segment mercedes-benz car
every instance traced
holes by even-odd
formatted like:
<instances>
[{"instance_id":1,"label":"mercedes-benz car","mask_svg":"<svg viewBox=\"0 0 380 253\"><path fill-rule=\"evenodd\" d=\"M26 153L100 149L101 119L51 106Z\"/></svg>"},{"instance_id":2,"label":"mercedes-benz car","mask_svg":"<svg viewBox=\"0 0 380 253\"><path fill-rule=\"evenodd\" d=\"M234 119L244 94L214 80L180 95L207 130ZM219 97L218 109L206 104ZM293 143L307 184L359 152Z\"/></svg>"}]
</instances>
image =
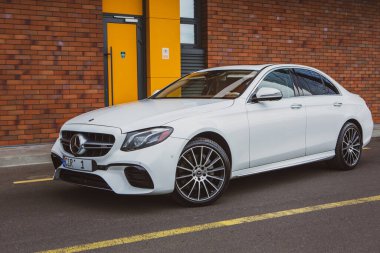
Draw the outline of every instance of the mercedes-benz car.
<instances>
[{"instance_id":1,"label":"mercedes-benz car","mask_svg":"<svg viewBox=\"0 0 380 253\"><path fill-rule=\"evenodd\" d=\"M359 162L363 147L370 142L373 126L371 113L362 97L348 91L326 74L314 68L298 65L269 65L258 65L218 67L195 72L181 78L144 100L102 108L73 118L64 124L52 149L52 158L55 169L54 178L86 186L110 190L118 194L141 195L171 193L177 201L188 206L200 206L212 203L222 195L231 179L317 161L326 160L332 168L340 170L352 170Z\"/></svg>"}]
</instances>

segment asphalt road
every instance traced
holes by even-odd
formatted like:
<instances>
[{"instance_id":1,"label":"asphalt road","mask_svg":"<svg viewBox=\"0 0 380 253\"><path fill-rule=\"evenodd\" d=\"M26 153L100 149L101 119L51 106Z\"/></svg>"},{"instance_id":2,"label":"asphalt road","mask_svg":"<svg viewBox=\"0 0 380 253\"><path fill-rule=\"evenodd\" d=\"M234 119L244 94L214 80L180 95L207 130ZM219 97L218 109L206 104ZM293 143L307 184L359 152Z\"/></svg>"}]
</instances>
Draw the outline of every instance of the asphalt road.
<instances>
[{"instance_id":1,"label":"asphalt road","mask_svg":"<svg viewBox=\"0 0 380 253\"><path fill-rule=\"evenodd\" d=\"M200 208L184 208L179 206L167 196L134 197L128 196L118 196L110 192L86 188L61 182L54 181L14 184L14 181L51 177L53 169L51 164L35 166L16 167L0 170L0 252L32 252L66 247L159 231L243 217L366 197L380 195L380 138L372 140L368 149L364 150L361 162L355 170L342 172L328 169L324 163L316 163L233 180L224 196L212 206ZM371 202L339 207L307 213L302 213L283 217L183 234L108 247L96 250L100 252L265 252L380 252L380 201Z\"/></svg>"}]
</instances>

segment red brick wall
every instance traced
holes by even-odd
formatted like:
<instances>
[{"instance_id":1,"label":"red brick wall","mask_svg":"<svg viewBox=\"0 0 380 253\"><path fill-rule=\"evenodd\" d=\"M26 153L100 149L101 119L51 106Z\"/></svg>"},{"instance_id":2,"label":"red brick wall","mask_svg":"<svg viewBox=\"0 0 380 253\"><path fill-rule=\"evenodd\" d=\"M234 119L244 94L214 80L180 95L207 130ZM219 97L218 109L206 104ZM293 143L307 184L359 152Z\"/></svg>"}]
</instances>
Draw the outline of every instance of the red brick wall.
<instances>
[{"instance_id":1,"label":"red brick wall","mask_svg":"<svg viewBox=\"0 0 380 253\"><path fill-rule=\"evenodd\" d=\"M57 136L58 130L66 120L80 113L104 106L103 65L102 47L103 37L101 0L83 0L79 1L69 0L40 1L24 0L5 0L0 2L0 127L0 146L33 143L41 143L52 142Z\"/></svg>"},{"instance_id":2,"label":"red brick wall","mask_svg":"<svg viewBox=\"0 0 380 253\"><path fill-rule=\"evenodd\" d=\"M277 1L269 0L207 0L207 41L208 67L223 65L238 64L288 63L304 64L318 68L327 73L349 90L359 94L365 99L371 110L375 121L380 124L380 1L375 0L369 1L346 0L342 1L322 1L300 0Z\"/></svg>"},{"instance_id":3,"label":"red brick wall","mask_svg":"<svg viewBox=\"0 0 380 253\"><path fill-rule=\"evenodd\" d=\"M100 0L45 0L41 1L23 0L2 0L0 7L0 146L9 145L52 142L57 136L58 130L66 120L83 112L104 106L103 61L102 51L103 45L102 13ZM357 1L353 0L337 1L321 1L291 0L287 1L225 0L208 0L203 10L205 18L202 25L207 34L203 37L208 55L208 67L231 64L294 63L310 65L326 72L351 91L358 93L365 98L371 109L376 122L380 122L380 1Z\"/></svg>"}]
</instances>

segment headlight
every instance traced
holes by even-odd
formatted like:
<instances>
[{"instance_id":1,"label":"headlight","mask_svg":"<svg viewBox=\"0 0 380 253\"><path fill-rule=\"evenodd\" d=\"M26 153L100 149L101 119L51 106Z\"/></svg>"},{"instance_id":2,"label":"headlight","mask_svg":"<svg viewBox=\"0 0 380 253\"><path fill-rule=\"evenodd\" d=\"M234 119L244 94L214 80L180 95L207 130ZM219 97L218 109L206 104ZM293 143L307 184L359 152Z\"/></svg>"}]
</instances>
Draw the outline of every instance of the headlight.
<instances>
[{"instance_id":1,"label":"headlight","mask_svg":"<svg viewBox=\"0 0 380 253\"><path fill-rule=\"evenodd\" d=\"M123 151L130 151L145 148L150 146L155 145L163 141L168 138L173 131L173 128L169 127L157 127L155 128L145 129L127 133L127 135L121 149Z\"/></svg>"}]
</instances>

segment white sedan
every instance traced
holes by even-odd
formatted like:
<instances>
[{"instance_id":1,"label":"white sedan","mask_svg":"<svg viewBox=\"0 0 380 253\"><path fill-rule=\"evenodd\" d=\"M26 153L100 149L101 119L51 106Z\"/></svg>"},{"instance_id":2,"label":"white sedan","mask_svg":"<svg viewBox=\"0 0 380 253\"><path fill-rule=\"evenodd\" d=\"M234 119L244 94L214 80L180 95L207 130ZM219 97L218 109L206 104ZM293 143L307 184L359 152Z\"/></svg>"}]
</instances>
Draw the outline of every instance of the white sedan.
<instances>
[{"instance_id":1,"label":"white sedan","mask_svg":"<svg viewBox=\"0 0 380 253\"><path fill-rule=\"evenodd\" d=\"M118 194L172 194L177 201L188 206L198 206L210 204L219 198L227 188L230 179L327 159L334 169L345 170L353 169L359 162L363 146L370 142L373 128L372 114L361 97L348 91L326 74L314 68L297 65L251 65L211 68L192 73L174 82L145 100L119 105L92 111L71 119L63 125L58 139L52 149L52 157L55 168L55 178L86 186L110 190Z\"/></svg>"}]
</instances>

